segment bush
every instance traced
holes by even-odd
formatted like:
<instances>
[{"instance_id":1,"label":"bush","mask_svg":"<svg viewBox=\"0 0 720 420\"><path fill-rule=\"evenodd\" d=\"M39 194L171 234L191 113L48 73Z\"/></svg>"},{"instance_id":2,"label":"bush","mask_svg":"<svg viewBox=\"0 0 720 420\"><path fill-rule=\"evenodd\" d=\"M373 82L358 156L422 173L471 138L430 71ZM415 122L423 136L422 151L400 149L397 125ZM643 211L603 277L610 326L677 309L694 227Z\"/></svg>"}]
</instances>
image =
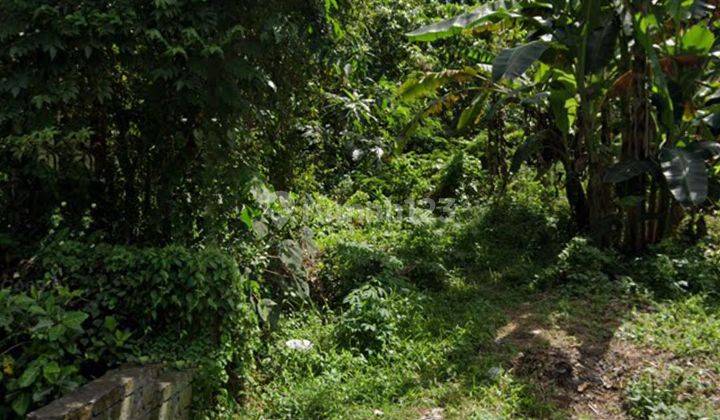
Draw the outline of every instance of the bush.
<instances>
[{"instance_id":1,"label":"bush","mask_svg":"<svg viewBox=\"0 0 720 420\"><path fill-rule=\"evenodd\" d=\"M44 275L36 284L53 284L77 291L76 300L69 302L71 309L82 308L94 324L105 321L124 331L131 331L132 350L119 355L97 354L92 357L98 363L93 373L100 374L104 370L125 360L179 362L196 366L199 373L196 397L198 408L210 408L212 398L221 394L224 387L240 387L251 364L257 326L255 311L250 298L252 285L244 276L233 258L216 249L192 250L182 247L144 248L66 241L51 243L39 254L34 269ZM84 353L68 363L78 366L84 363L88 355ZM84 340L95 340L95 333Z\"/></svg>"},{"instance_id":2,"label":"bush","mask_svg":"<svg viewBox=\"0 0 720 420\"><path fill-rule=\"evenodd\" d=\"M473 199L479 198L486 188L482 188L491 182L483 171L481 161L470 154L461 151L452 155L448 162L442 169L438 177L437 184L432 195L435 199L450 198L458 198L462 200Z\"/></svg>"},{"instance_id":3,"label":"bush","mask_svg":"<svg viewBox=\"0 0 720 420\"><path fill-rule=\"evenodd\" d=\"M509 201L501 201L461 215L461 222L454 225L452 234L454 238L450 251L455 264L462 265L473 265L478 268L497 270L512 268L530 272L526 267L534 261L555 256L557 251L553 245L559 242L562 232L558 225L558 220L546 210L541 208Z\"/></svg>"},{"instance_id":4,"label":"bush","mask_svg":"<svg viewBox=\"0 0 720 420\"><path fill-rule=\"evenodd\" d=\"M379 279L383 281L390 281L403 268L403 263L395 257L364 243L342 242L330 249L327 253L326 260L320 274L321 283L319 292L323 298L333 304L338 304L353 290L364 285L373 279Z\"/></svg>"},{"instance_id":5,"label":"bush","mask_svg":"<svg viewBox=\"0 0 720 420\"><path fill-rule=\"evenodd\" d=\"M405 264L404 274L412 284L424 289L439 291L445 287L448 277L448 272L443 263L444 256L446 252L446 238L441 231L434 229L432 225L415 225L403 242L398 252Z\"/></svg>"},{"instance_id":6,"label":"bush","mask_svg":"<svg viewBox=\"0 0 720 420\"><path fill-rule=\"evenodd\" d=\"M711 246L704 244L689 247L679 243L668 241L650 249L647 255L636 259L633 264L635 276L658 294L670 296L688 292L720 294L720 253Z\"/></svg>"},{"instance_id":7,"label":"bush","mask_svg":"<svg viewBox=\"0 0 720 420\"><path fill-rule=\"evenodd\" d=\"M58 396L73 390L86 381L85 377L100 360L116 360L117 354L127 350L126 342L131 334L119 329L115 318L111 316L101 316L91 317L87 312L71 309L80 306L81 293L58 287L47 290L32 290L28 293L15 293L9 289L0 289L0 331L3 337L0 341L0 361L2 368L0 375L0 395L4 396L0 409L0 418L9 418L13 414L23 417L31 408L43 405Z\"/></svg>"},{"instance_id":8,"label":"bush","mask_svg":"<svg viewBox=\"0 0 720 420\"><path fill-rule=\"evenodd\" d=\"M559 255L556 263L549 268L544 270L538 277L539 286L546 286L556 283L567 283L579 285L589 285L609 281L610 275L619 271L619 258L612 251L600 249L590 244L588 238L576 237L569 241Z\"/></svg>"},{"instance_id":9,"label":"bush","mask_svg":"<svg viewBox=\"0 0 720 420\"><path fill-rule=\"evenodd\" d=\"M627 386L626 393L626 400L628 407L628 413L635 418L648 419L684 419L707 418L712 417L711 410L707 410L702 406L707 405L706 398L703 394L704 387L697 377L691 374L686 374L681 368L671 365L667 372L661 372L654 369L648 369L644 371Z\"/></svg>"},{"instance_id":10,"label":"bush","mask_svg":"<svg viewBox=\"0 0 720 420\"><path fill-rule=\"evenodd\" d=\"M341 345L358 352L369 355L377 354L387 347L394 339L398 328L399 314L394 308L388 291L376 282L372 282L364 285L352 291L343 301L345 308L336 327L335 333L338 341Z\"/></svg>"}]
</instances>

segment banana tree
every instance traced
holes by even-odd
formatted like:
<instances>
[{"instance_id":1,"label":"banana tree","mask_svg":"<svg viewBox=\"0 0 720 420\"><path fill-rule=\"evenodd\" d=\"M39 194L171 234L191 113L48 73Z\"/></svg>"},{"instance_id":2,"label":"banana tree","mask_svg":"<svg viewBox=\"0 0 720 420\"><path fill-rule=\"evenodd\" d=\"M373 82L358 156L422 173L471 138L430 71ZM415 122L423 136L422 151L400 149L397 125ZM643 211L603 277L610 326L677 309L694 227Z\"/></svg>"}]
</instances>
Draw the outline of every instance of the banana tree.
<instances>
[{"instance_id":1,"label":"banana tree","mask_svg":"<svg viewBox=\"0 0 720 420\"><path fill-rule=\"evenodd\" d=\"M599 0L563 1L557 0L549 3L508 2L504 1L489 3L472 12L410 32L408 36L423 42L461 34L471 34L487 26L509 21L527 34L525 43L501 50L493 59L489 73L471 84L464 94L475 95L470 105L460 113L458 128L488 123L482 113L498 107L520 105L528 116L526 131L532 133L525 144L518 148L513 167L533 157L552 156L564 168L566 193L578 228L590 230L599 241L619 243L636 249L662 238L667 231L670 195L684 205L698 206L707 198L706 160L713 157L717 149L711 138L713 127L720 119L712 109L699 113L691 100L702 83L712 86L707 69L713 69L714 34L708 27L714 7L702 1L692 3L666 2L632 5ZM491 96L488 91L506 95L496 105L482 106ZM698 141L701 132L704 142L690 148L690 143ZM403 88L408 91L415 82L411 79Z\"/></svg>"},{"instance_id":2,"label":"banana tree","mask_svg":"<svg viewBox=\"0 0 720 420\"><path fill-rule=\"evenodd\" d=\"M707 200L709 180L706 162L715 160L719 148L701 109L709 87L713 86L713 66L712 52L715 44L711 18L712 6L700 1L692 4L654 3L624 4L623 12L630 25L633 43L629 50L632 66L616 79L608 95L608 102L619 104L623 118L622 145L619 163L608 170L605 178L614 182L618 191L623 197L624 226L622 236L624 245L631 249L642 249L645 245L661 240L679 223L684 208L694 213Z\"/></svg>"}]
</instances>

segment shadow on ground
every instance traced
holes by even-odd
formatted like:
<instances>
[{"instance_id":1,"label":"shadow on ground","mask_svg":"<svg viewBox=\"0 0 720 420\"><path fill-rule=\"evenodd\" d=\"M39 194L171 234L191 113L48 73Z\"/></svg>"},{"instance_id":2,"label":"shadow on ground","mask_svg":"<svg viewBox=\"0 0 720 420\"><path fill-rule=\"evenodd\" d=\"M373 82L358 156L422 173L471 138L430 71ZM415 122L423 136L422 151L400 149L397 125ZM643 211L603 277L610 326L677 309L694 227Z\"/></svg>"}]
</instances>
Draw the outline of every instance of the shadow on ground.
<instances>
[{"instance_id":1,"label":"shadow on ground","mask_svg":"<svg viewBox=\"0 0 720 420\"><path fill-rule=\"evenodd\" d=\"M520 405L523 416L536 418L588 416L592 418L621 418L625 416L623 408L623 383L642 361L642 352L621 340L615 339L616 331L638 303L609 284L577 290L562 288L547 292L532 292L525 286L483 278L473 285L456 284L429 299L424 310L430 315L428 329L439 338L452 334L460 337L446 355L452 373L443 379L458 381L466 388L492 386L499 372L506 372L525 385L526 402ZM438 372L427 372L428 380L438 380Z\"/></svg>"}]
</instances>

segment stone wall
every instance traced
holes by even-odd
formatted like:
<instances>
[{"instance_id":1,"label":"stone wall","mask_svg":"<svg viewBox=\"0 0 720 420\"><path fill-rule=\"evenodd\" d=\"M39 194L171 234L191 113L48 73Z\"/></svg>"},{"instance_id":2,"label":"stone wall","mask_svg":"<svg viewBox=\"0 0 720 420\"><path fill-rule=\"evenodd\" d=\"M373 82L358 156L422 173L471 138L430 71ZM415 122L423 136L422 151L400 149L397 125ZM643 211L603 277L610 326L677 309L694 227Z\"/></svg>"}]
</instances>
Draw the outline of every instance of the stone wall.
<instances>
[{"instance_id":1,"label":"stone wall","mask_svg":"<svg viewBox=\"0 0 720 420\"><path fill-rule=\"evenodd\" d=\"M28 415L27 419L38 420L79 420L92 419L113 420L188 419L191 400L191 375L187 372L165 371L159 366L144 366L114 370L71 393Z\"/></svg>"}]
</instances>

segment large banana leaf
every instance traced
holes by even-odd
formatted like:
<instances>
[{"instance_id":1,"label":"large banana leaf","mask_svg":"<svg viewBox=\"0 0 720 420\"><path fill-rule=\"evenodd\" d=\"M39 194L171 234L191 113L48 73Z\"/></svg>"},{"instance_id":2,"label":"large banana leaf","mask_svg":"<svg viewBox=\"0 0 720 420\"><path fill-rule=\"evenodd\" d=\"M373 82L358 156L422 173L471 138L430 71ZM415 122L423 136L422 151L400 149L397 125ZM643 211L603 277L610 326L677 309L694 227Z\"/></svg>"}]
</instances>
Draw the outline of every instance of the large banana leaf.
<instances>
[{"instance_id":1,"label":"large banana leaf","mask_svg":"<svg viewBox=\"0 0 720 420\"><path fill-rule=\"evenodd\" d=\"M615 55L615 48L620 30L620 22L618 18L614 16L607 21L598 29L594 31L588 39L586 58L586 72L589 74L594 74L599 72L609 64Z\"/></svg>"},{"instance_id":2,"label":"large banana leaf","mask_svg":"<svg viewBox=\"0 0 720 420\"><path fill-rule=\"evenodd\" d=\"M509 17L516 17L520 16L512 11L516 9L516 2L511 0L500 0L488 3L473 11L456 16L450 19L425 26L406 34L410 39L418 41L432 41L453 36L482 23L486 21L497 21Z\"/></svg>"},{"instance_id":3,"label":"large banana leaf","mask_svg":"<svg viewBox=\"0 0 720 420\"><path fill-rule=\"evenodd\" d=\"M432 100L423 110L416 115L413 119L405 128L398 141L395 146L396 153L402 152L406 141L416 130L422 121L429 116L437 114L455 105L461 97L456 93L450 92L437 99Z\"/></svg>"},{"instance_id":4,"label":"large banana leaf","mask_svg":"<svg viewBox=\"0 0 720 420\"><path fill-rule=\"evenodd\" d=\"M480 73L473 68L468 67L461 70L447 70L440 72L418 74L411 77L399 88L398 95L405 100L411 101L435 94L438 89L449 83L454 82L463 83L471 80Z\"/></svg>"},{"instance_id":5,"label":"large banana leaf","mask_svg":"<svg viewBox=\"0 0 720 420\"><path fill-rule=\"evenodd\" d=\"M697 205L701 204L706 200L708 193L708 174L705 162L705 156L699 151L688 150L670 147L662 149L660 157L662 170L671 191L676 200L682 204L687 205Z\"/></svg>"},{"instance_id":6,"label":"large banana leaf","mask_svg":"<svg viewBox=\"0 0 720 420\"><path fill-rule=\"evenodd\" d=\"M646 173L651 173L656 172L656 166L651 162L645 160L629 159L616 164L607 169L604 175L603 181L607 183L621 183Z\"/></svg>"},{"instance_id":7,"label":"large banana leaf","mask_svg":"<svg viewBox=\"0 0 720 420\"><path fill-rule=\"evenodd\" d=\"M477 124L478 120L479 120L482 113L486 106L486 101L489 94L485 93L479 95L475 97L471 104L467 108L463 110L459 118L457 125L457 130L462 130L469 126Z\"/></svg>"},{"instance_id":8,"label":"large banana leaf","mask_svg":"<svg viewBox=\"0 0 720 420\"><path fill-rule=\"evenodd\" d=\"M548 48L550 44L544 41L534 41L512 48L503 50L496 58L493 64L493 80L497 81L503 78L507 78L511 80L520 76L534 63L537 61Z\"/></svg>"},{"instance_id":9,"label":"large banana leaf","mask_svg":"<svg viewBox=\"0 0 720 420\"><path fill-rule=\"evenodd\" d=\"M510 170L511 173L517 173L520 169L523 163L527 162L532 156L537 154L542 148L543 144L543 140L548 134L547 129L540 132L530 135L523 144L518 147L512 159Z\"/></svg>"}]
</instances>

